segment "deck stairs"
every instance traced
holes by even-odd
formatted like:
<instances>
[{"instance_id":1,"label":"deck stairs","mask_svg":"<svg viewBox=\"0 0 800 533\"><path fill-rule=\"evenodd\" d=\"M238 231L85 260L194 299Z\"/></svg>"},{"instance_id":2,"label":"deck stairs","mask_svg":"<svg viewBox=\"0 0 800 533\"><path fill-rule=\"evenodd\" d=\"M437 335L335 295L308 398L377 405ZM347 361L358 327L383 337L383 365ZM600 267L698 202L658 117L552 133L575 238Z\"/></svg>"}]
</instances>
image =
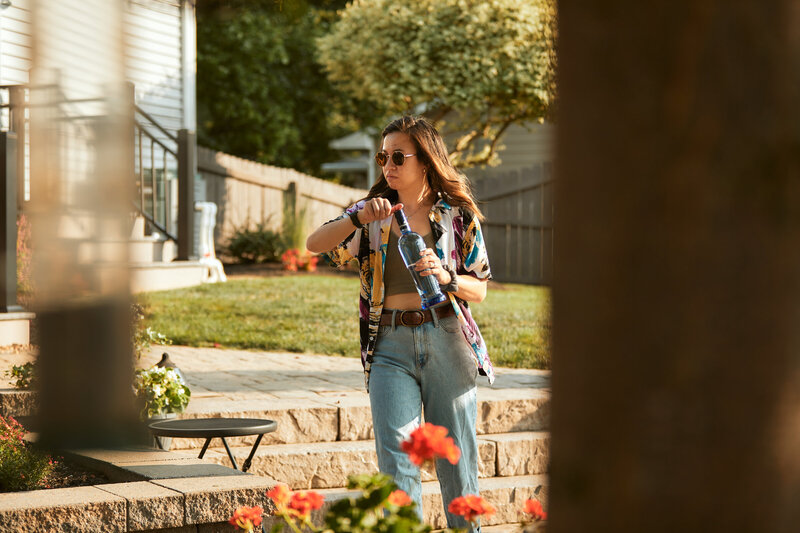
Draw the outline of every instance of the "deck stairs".
<instances>
[{"instance_id":1,"label":"deck stairs","mask_svg":"<svg viewBox=\"0 0 800 533\"><path fill-rule=\"evenodd\" d=\"M175 242L155 231L145 234L146 222L143 217L137 216L134 220L129 241L129 258L131 282L131 289L133 293L181 288L199 285L209 278L209 270L207 265L200 261L176 261L177 247Z\"/></svg>"}]
</instances>

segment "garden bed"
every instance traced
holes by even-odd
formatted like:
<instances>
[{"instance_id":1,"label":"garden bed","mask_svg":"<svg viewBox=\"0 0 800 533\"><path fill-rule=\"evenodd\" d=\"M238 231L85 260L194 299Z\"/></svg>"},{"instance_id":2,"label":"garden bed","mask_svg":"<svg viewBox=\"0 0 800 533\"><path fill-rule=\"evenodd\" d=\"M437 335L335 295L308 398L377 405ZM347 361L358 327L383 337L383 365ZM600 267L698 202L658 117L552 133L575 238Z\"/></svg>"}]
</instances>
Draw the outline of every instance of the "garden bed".
<instances>
[{"instance_id":1,"label":"garden bed","mask_svg":"<svg viewBox=\"0 0 800 533\"><path fill-rule=\"evenodd\" d=\"M51 489L88 486L103 484L114 483L106 475L83 467L71 461L61 458L56 458L53 470L39 489ZM0 486L0 493L7 492Z\"/></svg>"},{"instance_id":2,"label":"garden bed","mask_svg":"<svg viewBox=\"0 0 800 533\"><path fill-rule=\"evenodd\" d=\"M304 270L294 271L284 270L282 263L226 263L223 264L226 275L233 278L250 277L282 276L312 274L312 273L330 275L354 277L358 277L358 271L354 268L349 268L341 269L328 265L318 264L315 272L309 272Z\"/></svg>"}]
</instances>

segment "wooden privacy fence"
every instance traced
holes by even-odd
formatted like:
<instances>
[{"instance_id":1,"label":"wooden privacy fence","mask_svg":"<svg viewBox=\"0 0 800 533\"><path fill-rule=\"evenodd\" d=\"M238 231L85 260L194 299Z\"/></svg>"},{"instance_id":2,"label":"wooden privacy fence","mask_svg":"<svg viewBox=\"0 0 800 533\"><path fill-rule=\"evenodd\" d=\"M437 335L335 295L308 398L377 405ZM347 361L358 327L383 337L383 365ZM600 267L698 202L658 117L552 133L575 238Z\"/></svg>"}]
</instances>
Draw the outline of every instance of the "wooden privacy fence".
<instances>
[{"instance_id":1,"label":"wooden privacy fence","mask_svg":"<svg viewBox=\"0 0 800 533\"><path fill-rule=\"evenodd\" d=\"M216 203L218 207L215 235L215 246L219 249L227 243L236 230L246 228L254 229L260 222L273 231L280 231L283 226L284 209L288 207L298 213L304 212L305 227L307 231L341 214L344 208L367 194L367 190L347 187L306 175L294 170L270 166L198 147L198 170L205 184L205 200Z\"/></svg>"},{"instance_id":2,"label":"wooden privacy fence","mask_svg":"<svg viewBox=\"0 0 800 533\"><path fill-rule=\"evenodd\" d=\"M283 226L284 209L288 207L298 213L305 211L305 228L310 230L340 214L344 208L367 194L367 190L347 187L309 176L291 169L278 168L198 147L198 167L205 189L205 199L218 205L215 245L219 250L238 229L254 228L261 223L273 231L280 231ZM551 163L541 163L521 171L480 179L473 182L474 193L486 218L483 225L493 276L497 281L536 284L550 284L553 276L553 235L554 189Z\"/></svg>"},{"instance_id":3,"label":"wooden privacy fence","mask_svg":"<svg viewBox=\"0 0 800 533\"><path fill-rule=\"evenodd\" d=\"M483 223L487 249L494 279L501 282L540 284L551 284L554 266L553 251L554 186L551 163L544 162L518 172L512 172L495 177L488 177L473 182L473 190L486 219Z\"/></svg>"}]
</instances>

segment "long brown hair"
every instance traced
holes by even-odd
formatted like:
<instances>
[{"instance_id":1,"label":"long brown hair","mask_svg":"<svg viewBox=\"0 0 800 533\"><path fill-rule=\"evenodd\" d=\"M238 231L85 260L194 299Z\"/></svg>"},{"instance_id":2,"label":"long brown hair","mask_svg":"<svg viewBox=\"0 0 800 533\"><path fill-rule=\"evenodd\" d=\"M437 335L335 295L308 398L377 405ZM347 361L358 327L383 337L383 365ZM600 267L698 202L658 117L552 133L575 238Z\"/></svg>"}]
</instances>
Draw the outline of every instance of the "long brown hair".
<instances>
[{"instance_id":1,"label":"long brown hair","mask_svg":"<svg viewBox=\"0 0 800 533\"><path fill-rule=\"evenodd\" d=\"M467 207L480 221L484 218L474 198L468 179L454 167L450 161L443 139L434 126L424 118L413 116L404 116L389 123L381 133L381 142L390 133L400 132L409 136L415 146L418 159L425 166L428 184L435 193L441 193L442 197L453 207ZM367 198L383 197L397 201L397 192L390 188L382 171L381 176L369 191Z\"/></svg>"}]
</instances>

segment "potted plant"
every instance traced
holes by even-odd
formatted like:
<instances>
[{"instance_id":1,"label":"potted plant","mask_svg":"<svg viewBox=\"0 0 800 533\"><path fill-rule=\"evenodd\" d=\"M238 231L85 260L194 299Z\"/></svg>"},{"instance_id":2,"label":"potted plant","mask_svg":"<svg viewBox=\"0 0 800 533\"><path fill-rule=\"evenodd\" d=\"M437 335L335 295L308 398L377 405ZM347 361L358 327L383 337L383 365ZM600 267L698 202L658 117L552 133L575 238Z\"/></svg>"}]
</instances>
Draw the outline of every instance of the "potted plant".
<instances>
[{"instance_id":1,"label":"potted plant","mask_svg":"<svg viewBox=\"0 0 800 533\"><path fill-rule=\"evenodd\" d=\"M143 421L151 421L155 419L171 418L184 411L190 400L191 392L178 368L163 367L155 365L149 368L136 370L134 382L134 389L137 397L142 405L140 416ZM168 450L171 443L171 438L165 437L157 437L156 442L161 449Z\"/></svg>"}]
</instances>

